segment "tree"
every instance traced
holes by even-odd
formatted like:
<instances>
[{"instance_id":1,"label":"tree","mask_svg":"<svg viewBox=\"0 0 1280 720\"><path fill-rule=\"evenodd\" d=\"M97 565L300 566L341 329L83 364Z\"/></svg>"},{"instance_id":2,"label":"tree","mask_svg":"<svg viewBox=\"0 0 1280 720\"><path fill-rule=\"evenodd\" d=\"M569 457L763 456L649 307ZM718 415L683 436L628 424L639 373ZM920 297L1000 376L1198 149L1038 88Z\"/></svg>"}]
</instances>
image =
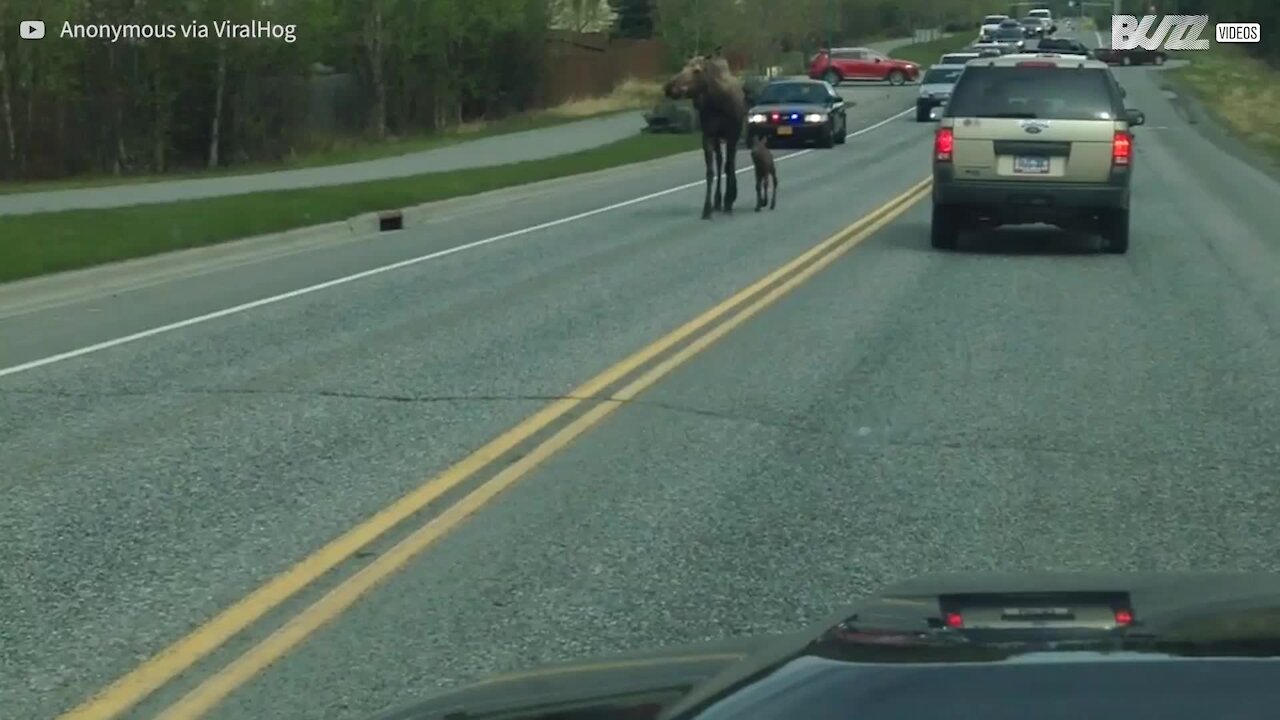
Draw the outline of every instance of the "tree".
<instances>
[{"instance_id":1,"label":"tree","mask_svg":"<svg viewBox=\"0 0 1280 720\"><path fill-rule=\"evenodd\" d=\"M655 5L654 0L608 0L616 15L615 34L620 37L631 38L649 38L653 36L655 31Z\"/></svg>"}]
</instances>

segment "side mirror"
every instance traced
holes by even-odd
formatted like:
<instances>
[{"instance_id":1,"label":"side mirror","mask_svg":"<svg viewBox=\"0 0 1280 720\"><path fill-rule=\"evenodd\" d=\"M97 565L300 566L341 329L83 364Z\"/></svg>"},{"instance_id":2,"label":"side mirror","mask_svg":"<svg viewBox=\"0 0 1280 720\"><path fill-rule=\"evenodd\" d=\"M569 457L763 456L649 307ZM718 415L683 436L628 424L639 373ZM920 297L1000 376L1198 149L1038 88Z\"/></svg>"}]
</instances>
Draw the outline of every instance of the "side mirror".
<instances>
[{"instance_id":1,"label":"side mirror","mask_svg":"<svg viewBox=\"0 0 1280 720\"><path fill-rule=\"evenodd\" d=\"M930 120L935 121L940 119L944 110L943 106L935 106L930 109L929 116Z\"/></svg>"},{"instance_id":2,"label":"side mirror","mask_svg":"<svg viewBox=\"0 0 1280 720\"><path fill-rule=\"evenodd\" d=\"M1127 97L1127 91L1124 87L1120 87L1119 90L1122 97Z\"/></svg>"},{"instance_id":3,"label":"side mirror","mask_svg":"<svg viewBox=\"0 0 1280 720\"><path fill-rule=\"evenodd\" d=\"M843 107L846 103L845 99L841 96L837 95L831 99L831 103L833 107Z\"/></svg>"},{"instance_id":4,"label":"side mirror","mask_svg":"<svg viewBox=\"0 0 1280 720\"><path fill-rule=\"evenodd\" d=\"M882 61L882 59L878 57L876 57L874 61L877 63L881 63Z\"/></svg>"},{"instance_id":5,"label":"side mirror","mask_svg":"<svg viewBox=\"0 0 1280 720\"><path fill-rule=\"evenodd\" d=\"M1126 120L1130 126L1137 126L1145 124L1145 116L1142 111L1134 109L1126 109Z\"/></svg>"}]
</instances>

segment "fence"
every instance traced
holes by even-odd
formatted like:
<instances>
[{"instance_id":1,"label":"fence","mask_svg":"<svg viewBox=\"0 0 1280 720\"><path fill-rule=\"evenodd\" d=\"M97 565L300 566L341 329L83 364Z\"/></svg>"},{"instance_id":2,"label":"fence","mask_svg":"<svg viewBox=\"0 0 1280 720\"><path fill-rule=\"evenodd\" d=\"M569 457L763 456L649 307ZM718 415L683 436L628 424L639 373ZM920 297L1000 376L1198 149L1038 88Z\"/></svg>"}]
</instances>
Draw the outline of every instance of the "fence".
<instances>
[{"instance_id":1,"label":"fence","mask_svg":"<svg viewBox=\"0 0 1280 720\"><path fill-rule=\"evenodd\" d=\"M544 72L536 97L536 105L549 108L575 98L583 98L607 94L619 83L629 77L648 79L659 77L665 71L666 51L661 41L648 39L612 39L602 33L578 33L563 31L552 31L547 39Z\"/></svg>"}]
</instances>

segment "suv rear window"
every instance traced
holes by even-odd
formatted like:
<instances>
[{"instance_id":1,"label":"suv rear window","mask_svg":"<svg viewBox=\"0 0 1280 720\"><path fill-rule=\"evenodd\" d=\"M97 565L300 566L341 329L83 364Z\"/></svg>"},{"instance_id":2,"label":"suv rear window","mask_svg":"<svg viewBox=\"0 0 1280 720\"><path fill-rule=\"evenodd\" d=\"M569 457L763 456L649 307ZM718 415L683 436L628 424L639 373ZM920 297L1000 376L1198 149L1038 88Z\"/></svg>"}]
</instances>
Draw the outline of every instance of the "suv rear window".
<instances>
[{"instance_id":1,"label":"suv rear window","mask_svg":"<svg viewBox=\"0 0 1280 720\"><path fill-rule=\"evenodd\" d=\"M1116 99L1108 71L1101 69L971 66L966 68L955 88L946 112L947 117L998 117L1076 120L1104 120L1117 118Z\"/></svg>"}]
</instances>

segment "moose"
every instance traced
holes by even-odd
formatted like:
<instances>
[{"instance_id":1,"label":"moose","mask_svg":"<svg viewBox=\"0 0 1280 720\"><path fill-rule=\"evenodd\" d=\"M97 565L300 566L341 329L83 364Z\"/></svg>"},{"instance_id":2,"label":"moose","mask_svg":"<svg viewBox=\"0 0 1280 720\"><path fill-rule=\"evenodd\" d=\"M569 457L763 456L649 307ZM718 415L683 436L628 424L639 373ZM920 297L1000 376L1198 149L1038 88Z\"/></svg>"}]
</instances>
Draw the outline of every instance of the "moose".
<instances>
[{"instance_id":1,"label":"moose","mask_svg":"<svg viewBox=\"0 0 1280 720\"><path fill-rule=\"evenodd\" d=\"M664 85L664 94L671 99L691 99L700 121L706 177L706 189L702 219L711 219L713 210L731 214L738 193L736 177L736 153L745 123L746 105L742 83L733 75L727 62L720 56L697 55L690 59L683 68ZM721 175L725 180L723 198L721 192Z\"/></svg>"}]
</instances>

